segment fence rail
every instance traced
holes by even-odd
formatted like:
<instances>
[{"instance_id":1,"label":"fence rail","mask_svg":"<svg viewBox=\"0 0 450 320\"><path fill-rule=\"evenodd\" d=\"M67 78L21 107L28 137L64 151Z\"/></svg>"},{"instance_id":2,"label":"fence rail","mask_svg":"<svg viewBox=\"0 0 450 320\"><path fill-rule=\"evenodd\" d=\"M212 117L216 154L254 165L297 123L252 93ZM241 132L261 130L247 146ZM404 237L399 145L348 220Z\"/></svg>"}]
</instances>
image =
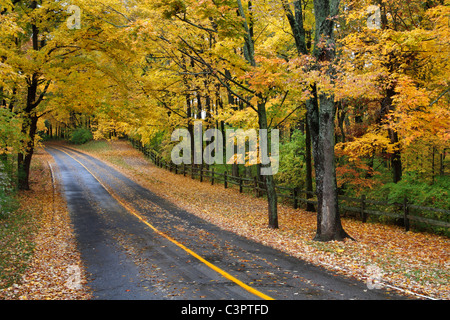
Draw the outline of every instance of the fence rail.
<instances>
[{"instance_id":1,"label":"fence rail","mask_svg":"<svg viewBox=\"0 0 450 320\"><path fill-rule=\"evenodd\" d=\"M385 216L402 220L404 227L407 232L410 228L410 221L416 221L437 227L450 228L450 210L414 205L409 202L406 195L402 203L390 203L387 201L383 201L367 199L364 194L359 198L355 198L342 196L338 196L340 210L358 214L363 222L367 221L368 215ZM202 183L206 178L213 185L219 182L224 184L224 188L228 188L230 184L238 186L240 194L246 189L252 190L257 197L262 196L266 189L265 182L260 180L256 177L250 178L230 175L226 172L217 172L213 169L206 169L201 165L197 166L191 165L176 165L171 162L165 161L158 153L144 145L138 140L129 139L133 146L141 151L155 163L159 167L167 169L172 172L186 176L191 176L192 179L198 178ZM315 192L282 186L276 186L277 197L290 200L294 208L298 208L299 202L317 205L317 200L314 200ZM441 220L432 219L415 214L412 212L432 212L446 217ZM379 206L395 208L395 212L389 211L383 211L368 209L369 206ZM353 203L358 205L349 205L347 203Z\"/></svg>"}]
</instances>

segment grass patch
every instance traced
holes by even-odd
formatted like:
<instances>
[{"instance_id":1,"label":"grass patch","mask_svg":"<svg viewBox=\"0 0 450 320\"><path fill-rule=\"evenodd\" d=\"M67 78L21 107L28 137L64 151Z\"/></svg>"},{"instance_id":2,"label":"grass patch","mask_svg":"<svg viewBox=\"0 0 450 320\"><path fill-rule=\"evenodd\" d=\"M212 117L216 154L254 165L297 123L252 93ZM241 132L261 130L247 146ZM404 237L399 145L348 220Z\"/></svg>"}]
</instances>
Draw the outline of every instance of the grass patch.
<instances>
[{"instance_id":1,"label":"grass patch","mask_svg":"<svg viewBox=\"0 0 450 320\"><path fill-rule=\"evenodd\" d=\"M0 289L4 289L19 281L21 276L26 269L34 248L33 236L37 230L36 220L34 214L27 208L21 208L6 217L0 219Z\"/></svg>"},{"instance_id":2,"label":"grass patch","mask_svg":"<svg viewBox=\"0 0 450 320\"><path fill-rule=\"evenodd\" d=\"M95 141L90 141L86 143L81 145L78 145L75 147L81 151L92 152L108 152L113 150L112 146L111 145L108 141L104 140L97 140Z\"/></svg>"},{"instance_id":3,"label":"grass patch","mask_svg":"<svg viewBox=\"0 0 450 320\"><path fill-rule=\"evenodd\" d=\"M7 288L20 281L22 275L27 268L35 247L34 240L40 225L39 221L42 211L42 203L35 200L39 194L46 194L42 190L44 187L45 176L46 169L41 161L33 161L31 168L33 178L31 184L33 190L20 192L14 195L10 203L10 207L7 213L0 216L0 290Z\"/></svg>"}]
</instances>

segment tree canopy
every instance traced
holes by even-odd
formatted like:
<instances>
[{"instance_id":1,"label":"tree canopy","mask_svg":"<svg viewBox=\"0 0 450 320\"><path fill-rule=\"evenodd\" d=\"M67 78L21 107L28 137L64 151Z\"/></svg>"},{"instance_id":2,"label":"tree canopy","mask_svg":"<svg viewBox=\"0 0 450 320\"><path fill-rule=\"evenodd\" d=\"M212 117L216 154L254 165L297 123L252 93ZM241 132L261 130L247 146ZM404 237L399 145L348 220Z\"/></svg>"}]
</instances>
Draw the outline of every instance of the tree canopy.
<instances>
[{"instance_id":1,"label":"tree canopy","mask_svg":"<svg viewBox=\"0 0 450 320\"><path fill-rule=\"evenodd\" d=\"M333 0L150 0L129 1L113 0L90 1L0 0L0 153L5 157L17 155L18 188L28 189L29 166L36 144L44 136L68 137L77 128L88 128L96 138L109 138L124 134L135 137L148 144L154 143L160 153L167 155L173 143L169 137L176 128L184 127L192 132L194 121L201 120L207 128L280 129L288 152L282 157L280 175L265 177L269 207L269 226L278 228L275 183L291 182L312 188L314 182L319 199L317 240L341 239L348 236L340 225L336 194L342 189L354 194L383 183L398 183L405 175L412 173L431 183L445 174L446 157L450 146L450 0L424 1L375 0L371 1ZM296 160L303 169L295 168Z\"/></svg>"}]
</instances>

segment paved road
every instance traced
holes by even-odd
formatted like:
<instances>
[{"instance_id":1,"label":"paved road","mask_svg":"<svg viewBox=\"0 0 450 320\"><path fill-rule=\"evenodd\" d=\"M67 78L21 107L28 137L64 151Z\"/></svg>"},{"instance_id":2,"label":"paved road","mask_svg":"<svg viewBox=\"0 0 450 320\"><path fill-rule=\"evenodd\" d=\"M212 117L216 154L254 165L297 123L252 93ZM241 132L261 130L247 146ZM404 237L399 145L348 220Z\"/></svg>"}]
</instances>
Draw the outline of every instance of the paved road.
<instances>
[{"instance_id":1,"label":"paved road","mask_svg":"<svg viewBox=\"0 0 450 320\"><path fill-rule=\"evenodd\" d=\"M118 299L182 299L187 300L214 299L239 300L272 298L285 300L302 299L322 300L327 299L397 299L401 297L379 290L369 290L364 283L337 276L323 269L289 256L284 253L251 241L219 228L177 207L134 182L101 161L72 149L48 146L47 150L54 158L58 167L57 176L61 182L73 223L82 258L87 268L89 284L93 290L95 299L113 300Z\"/></svg>"}]
</instances>

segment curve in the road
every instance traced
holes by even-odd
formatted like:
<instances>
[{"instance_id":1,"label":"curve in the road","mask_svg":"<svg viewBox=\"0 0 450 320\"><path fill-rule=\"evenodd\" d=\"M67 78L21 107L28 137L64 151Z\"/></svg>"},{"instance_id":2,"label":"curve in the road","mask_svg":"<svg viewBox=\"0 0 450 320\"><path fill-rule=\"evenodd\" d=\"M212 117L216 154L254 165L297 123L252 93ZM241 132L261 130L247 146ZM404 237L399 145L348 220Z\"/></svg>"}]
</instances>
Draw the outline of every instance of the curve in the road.
<instances>
[{"instance_id":1,"label":"curve in the road","mask_svg":"<svg viewBox=\"0 0 450 320\"><path fill-rule=\"evenodd\" d=\"M88 272L103 280L90 282L100 299L211 299L365 299L398 299L404 297L382 290L369 290L364 283L352 279L344 278L278 251L219 228L177 207L146 189L101 161L72 148L48 146L47 151L55 158L60 178L75 227L82 255L87 262ZM130 262L129 253L140 263ZM141 287L151 287L146 291Z\"/></svg>"}]
</instances>

